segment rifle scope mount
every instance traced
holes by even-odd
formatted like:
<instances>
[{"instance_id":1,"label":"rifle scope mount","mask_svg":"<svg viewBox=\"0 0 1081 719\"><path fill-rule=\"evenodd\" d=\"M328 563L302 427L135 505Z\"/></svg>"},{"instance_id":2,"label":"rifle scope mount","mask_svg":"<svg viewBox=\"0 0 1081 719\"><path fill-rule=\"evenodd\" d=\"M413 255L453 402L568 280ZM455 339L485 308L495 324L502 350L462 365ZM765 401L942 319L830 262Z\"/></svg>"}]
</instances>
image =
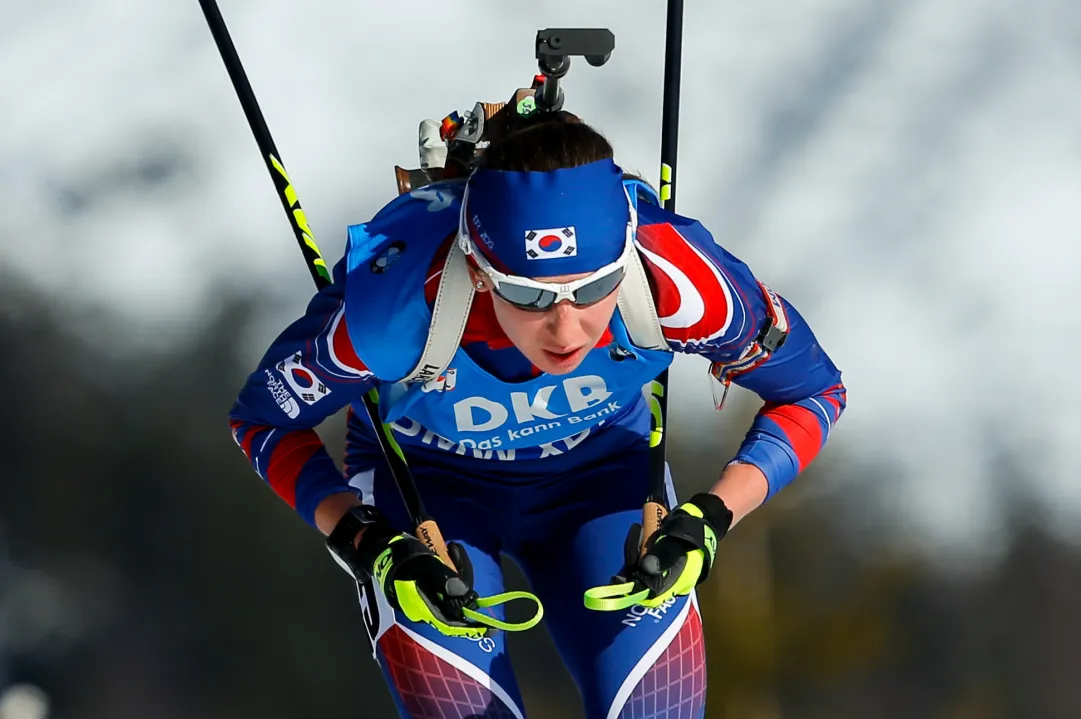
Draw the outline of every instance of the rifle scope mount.
<instances>
[{"instance_id":1,"label":"rifle scope mount","mask_svg":"<svg viewBox=\"0 0 1081 719\"><path fill-rule=\"evenodd\" d=\"M591 66L600 67L608 61L615 46L614 34L608 29L600 28L555 29L551 28L537 31L536 42L536 57L544 81L535 99L539 110L545 112L557 112L562 109L564 95L559 85L559 80L568 73L572 56L583 56Z\"/></svg>"}]
</instances>

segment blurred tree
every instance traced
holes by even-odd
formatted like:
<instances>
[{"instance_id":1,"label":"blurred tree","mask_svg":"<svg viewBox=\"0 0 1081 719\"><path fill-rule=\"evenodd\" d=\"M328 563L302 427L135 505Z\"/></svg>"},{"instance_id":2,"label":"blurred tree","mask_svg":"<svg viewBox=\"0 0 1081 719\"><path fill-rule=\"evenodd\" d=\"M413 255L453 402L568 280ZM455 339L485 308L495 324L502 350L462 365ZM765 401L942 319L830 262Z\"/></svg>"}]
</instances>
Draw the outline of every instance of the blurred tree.
<instances>
[{"instance_id":1,"label":"blurred tree","mask_svg":"<svg viewBox=\"0 0 1081 719\"><path fill-rule=\"evenodd\" d=\"M329 559L319 538L256 478L229 437L225 416L248 370L239 341L256 317L257 301L227 297L192 340L151 354L124 354L124 326L101 308L61 306L0 275L0 343L5 361L5 405L0 417L0 530L13 571L0 576L0 665L19 640L18 667L51 696L53 719L296 718L392 717L390 698L368 648L351 583ZM946 575L847 529L876 494L821 492L815 482L845 460L832 449L791 488L736 528L722 545L714 578L699 592L707 630L710 719L819 719L845 717L964 719L1074 719L1081 714L1081 686L1073 678L1081 659L1081 630L1074 611L1081 603L1081 555L1042 530L1037 513L1017 500L1012 549L990 574ZM532 718L578 716L578 696L544 632L531 632L510 642ZM674 476L683 495L707 487L738 442L755 402L739 402L716 418L717 442L702 443L674 433L670 450ZM996 487L1024 484L1023 470L1002 464ZM341 418L321 428L332 449L341 452ZM521 586L521 575L509 566L512 585Z\"/></svg>"}]
</instances>

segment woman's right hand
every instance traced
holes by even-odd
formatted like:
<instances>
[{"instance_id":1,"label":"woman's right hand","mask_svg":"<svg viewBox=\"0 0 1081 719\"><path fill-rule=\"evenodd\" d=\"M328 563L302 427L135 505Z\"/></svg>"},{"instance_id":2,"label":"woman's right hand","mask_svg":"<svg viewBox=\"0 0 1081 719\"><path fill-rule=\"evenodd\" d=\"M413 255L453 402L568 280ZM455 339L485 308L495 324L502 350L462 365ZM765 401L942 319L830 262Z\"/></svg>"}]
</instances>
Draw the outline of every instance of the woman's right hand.
<instances>
[{"instance_id":1,"label":"woman's right hand","mask_svg":"<svg viewBox=\"0 0 1081 719\"><path fill-rule=\"evenodd\" d=\"M396 530L375 507L357 504L346 510L339 521L340 527L349 527L351 535L348 539L338 536L341 530L336 527L328 546L358 581L373 580L380 588L393 608L402 612L410 621L427 623L444 635L478 638L486 635L490 628L466 617L465 610L478 610L478 595L473 589L473 568L463 546L453 542L447 544L447 551L457 571L449 566L434 552L412 535Z\"/></svg>"}]
</instances>

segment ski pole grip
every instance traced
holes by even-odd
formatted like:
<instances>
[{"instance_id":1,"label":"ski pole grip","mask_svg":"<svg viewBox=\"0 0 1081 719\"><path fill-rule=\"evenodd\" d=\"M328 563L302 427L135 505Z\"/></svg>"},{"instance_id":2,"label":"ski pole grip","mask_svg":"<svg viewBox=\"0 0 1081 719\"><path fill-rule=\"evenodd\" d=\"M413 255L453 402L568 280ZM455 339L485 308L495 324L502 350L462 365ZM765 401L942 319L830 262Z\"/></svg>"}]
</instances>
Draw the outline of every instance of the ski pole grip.
<instances>
[{"instance_id":1,"label":"ski pole grip","mask_svg":"<svg viewBox=\"0 0 1081 719\"><path fill-rule=\"evenodd\" d=\"M434 520L425 520L418 525L415 533L417 537L427 548L436 553L443 562L452 570L457 571L457 568L451 559L444 540L439 529Z\"/></svg>"},{"instance_id":2,"label":"ski pole grip","mask_svg":"<svg viewBox=\"0 0 1081 719\"><path fill-rule=\"evenodd\" d=\"M643 525L642 545L640 551L641 556L645 554L648 539L653 536L658 529L661 522L667 515L667 510L665 506L657 502L647 501L643 508Z\"/></svg>"}]
</instances>

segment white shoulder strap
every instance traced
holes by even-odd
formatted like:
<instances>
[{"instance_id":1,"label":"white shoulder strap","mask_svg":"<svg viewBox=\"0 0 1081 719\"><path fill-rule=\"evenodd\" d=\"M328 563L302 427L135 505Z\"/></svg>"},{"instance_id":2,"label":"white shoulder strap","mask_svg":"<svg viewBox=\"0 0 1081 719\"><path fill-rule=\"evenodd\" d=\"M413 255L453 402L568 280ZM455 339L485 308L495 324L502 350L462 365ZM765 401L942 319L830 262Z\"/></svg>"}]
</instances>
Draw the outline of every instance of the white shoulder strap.
<instances>
[{"instance_id":1,"label":"white shoulder strap","mask_svg":"<svg viewBox=\"0 0 1081 719\"><path fill-rule=\"evenodd\" d=\"M420 359L415 368L400 382L424 382L437 378L449 365L461 342L474 296L474 289L471 281L465 256L456 240L451 246L443 268L438 291L432 311L432 318L426 343Z\"/></svg>"},{"instance_id":2,"label":"white shoulder strap","mask_svg":"<svg viewBox=\"0 0 1081 719\"><path fill-rule=\"evenodd\" d=\"M636 247L631 253L627 264L625 277L622 282L618 299L618 307L631 340L635 346L647 349L671 351L661 326L652 292L640 254Z\"/></svg>"},{"instance_id":3,"label":"white shoulder strap","mask_svg":"<svg viewBox=\"0 0 1081 719\"><path fill-rule=\"evenodd\" d=\"M432 311L432 319L426 343L420 359L412 371L400 382L425 382L437 378L449 365L460 344L475 293L468 270L468 264L459 244L455 242L451 247L444 265L436 298ZM625 275L618 297L618 307L634 346L656 350L671 351L661 327L653 296L639 252L635 250L630 253Z\"/></svg>"}]
</instances>

